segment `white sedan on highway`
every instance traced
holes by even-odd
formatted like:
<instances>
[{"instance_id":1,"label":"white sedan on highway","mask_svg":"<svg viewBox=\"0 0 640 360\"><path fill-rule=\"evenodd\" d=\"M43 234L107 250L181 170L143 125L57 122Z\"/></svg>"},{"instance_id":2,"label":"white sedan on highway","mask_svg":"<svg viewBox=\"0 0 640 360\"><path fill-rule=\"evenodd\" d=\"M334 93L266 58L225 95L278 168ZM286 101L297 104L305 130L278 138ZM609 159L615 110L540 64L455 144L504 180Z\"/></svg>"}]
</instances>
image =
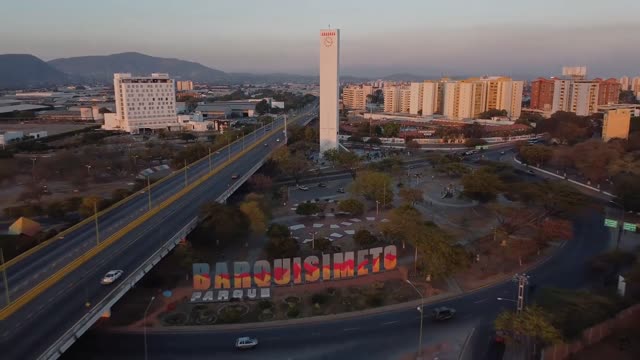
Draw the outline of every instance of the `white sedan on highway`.
<instances>
[{"instance_id":1,"label":"white sedan on highway","mask_svg":"<svg viewBox=\"0 0 640 360\"><path fill-rule=\"evenodd\" d=\"M258 345L258 341L256 338L246 337L241 337L237 339L236 340L235 347L238 349L250 349L255 347Z\"/></svg>"},{"instance_id":2,"label":"white sedan on highway","mask_svg":"<svg viewBox=\"0 0 640 360\"><path fill-rule=\"evenodd\" d=\"M111 270L105 274L101 281L101 284L106 285L108 285L114 283L117 279L121 277L123 273L123 270Z\"/></svg>"}]
</instances>

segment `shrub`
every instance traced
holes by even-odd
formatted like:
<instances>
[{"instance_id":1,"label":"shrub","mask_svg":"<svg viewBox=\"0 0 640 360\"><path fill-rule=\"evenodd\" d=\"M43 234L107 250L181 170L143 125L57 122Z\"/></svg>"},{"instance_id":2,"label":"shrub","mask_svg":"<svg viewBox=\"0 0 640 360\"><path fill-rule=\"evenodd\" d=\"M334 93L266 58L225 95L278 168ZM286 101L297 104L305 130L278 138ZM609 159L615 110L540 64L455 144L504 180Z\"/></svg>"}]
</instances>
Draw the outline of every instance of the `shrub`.
<instances>
[{"instance_id":1,"label":"shrub","mask_svg":"<svg viewBox=\"0 0 640 360\"><path fill-rule=\"evenodd\" d=\"M288 311L287 312L287 317L291 318L295 318L299 316L300 312L300 310L296 307L290 307Z\"/></svg>"},{"instance_id":2,"label":"shrub","mask_svg":"<svg viewBox=\"0 0 640 360\"><path fill-rule=\"evenodd\" d=\"M328 300L328 295L321 293L317 293L312 295L311 300L312 304L317 304L321 305L326 303Z\"/></svg>"},{"instance_id":3,"label":"shrub","mask_svg":"<svg viewBox=\"0 0 640 360\"><path fill-rule=\"evenodd\" d=\"M367 305L371 307L377 307L382 306L384 301L383 297L379 294L372 294L367 296L366 301Z\"/></svg>"},{"instance_id":4,"label":"shrub","mask_svg":"<svg viewBox=\"0 0 640 360\"><path fill-rule=\"evenodd\" d=\"M331 250L332 244L331 246L331 241L326 238L322 237L318 238L316 238L313 244L314 249L317 250L324 252L328 252Z\"/></svg>"},{"instance_id":5,"label":"shrub","mask_svg":"<svg viewBox=\"0 0 640 360\"><path fill-rule=\"evenodd\" d=\"M362 202L355 199L347 199L339 202L338 206L338 210L341 211L350 213L353 216L361 216L364 212L364 205Z\"/></svg>"},{"instance_id":6,"label":"shrub","mask_svg":"<svg viewBox=\"0 0 640 360\"><path fill-rule=\"evenodd\" d=\"M303 203L298 205L296 209L296 214L303 215L310 215L318 213L322 210L321 209L318 204L314 203Z\"/></svg>"},{"instance_id":7,"label":"shrub","mask_svg":"<svg viewBox=\"0 0 640 360\"><path fill-rule=\"evenodd\" d=\"M260 300L258 303L258 307L262 310L270 309L273 308L273 304L271 301L267 300Z\"/></svg>"},{"instance_id":8,"label":"shrub","mask_svg":"<svg viewBox=\"0 0 640 360\"><path fill-rule=\"evenodd\" d=\"M367 230L361 229L356 232L353 237L354 241L357 245L361 247L365 247L370 246L374 244L378 241L377 237L376 237Z\"/></svg>"}]
</instances>

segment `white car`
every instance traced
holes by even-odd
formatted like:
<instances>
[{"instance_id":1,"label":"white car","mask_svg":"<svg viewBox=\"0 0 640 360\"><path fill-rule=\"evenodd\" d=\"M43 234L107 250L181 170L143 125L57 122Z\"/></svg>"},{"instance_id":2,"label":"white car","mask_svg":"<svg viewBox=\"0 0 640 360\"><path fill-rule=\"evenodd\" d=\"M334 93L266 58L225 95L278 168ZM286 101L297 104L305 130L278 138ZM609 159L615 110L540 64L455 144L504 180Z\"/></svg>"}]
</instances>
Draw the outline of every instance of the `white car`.
<instances>
[{"instance_id":1,"label":"white car","mask_svg":"<svg viewBox=\"0 0 640 360\"><path fill-rule=\"evenodd\" d=\"M255 347L258 345L258 341L256 338L246 337L241 337L237 339L236 338L235 347L238 349L250 349Z\"/></svg>"},{"instance_id":2,"label":"white car","mask_svg":"<svg viewBox=\"0 0 640 360\"><path fill-rule=\"evenodd\" d=\"M309 189L309 188L305 186L301 186L299 185L296 187L300 190L304 191L308 191Z\"/></svg>"},{"instance_id":3,"label":"white car","mask_svg":"<svg viewBox=\"0 0 640 360\"><path fill-rule=\"evenodd\" d=\"M112 284L114 282L123 275L123 270L111 270L105 274L101 281L101 284L106 285Z\"/></svg>"},{"instance_id":4,"label":"white car","mask_svg":"<svg viewBox=\"0 0 640 360\"><path fill-rule=\"evenodd\" d=\"M276 141L279 142L280 142L280 138L277 138Z\"/></svg>"}]
</instances>

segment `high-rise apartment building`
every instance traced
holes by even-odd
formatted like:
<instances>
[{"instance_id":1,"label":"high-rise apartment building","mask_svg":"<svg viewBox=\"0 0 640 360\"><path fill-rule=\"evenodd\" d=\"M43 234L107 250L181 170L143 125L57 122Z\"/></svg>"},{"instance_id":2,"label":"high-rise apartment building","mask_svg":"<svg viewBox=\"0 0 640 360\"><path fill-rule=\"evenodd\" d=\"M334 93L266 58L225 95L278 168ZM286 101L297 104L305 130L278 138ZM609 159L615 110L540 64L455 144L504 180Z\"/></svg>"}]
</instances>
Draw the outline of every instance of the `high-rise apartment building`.
<instances>
[{"instance_id":1,"label":"high-rise apartment building","mask_svg":"<svg viewBox=\"0 0 640 360\"><path fill-rule=\"evenodd\" d=\"M531 91L531 101L530 108L540 110L546 111L550 111L552 107L553 103L554 91L554 79L547 79L540 77L532 82Z\"/></svg>"},{"instance_id":2,"label":"high-rise apartment building","mask_svg":"<svg viewBox=\"0 0 640 360\"><path fill-rule=\"evenodd\" d=\"M570 105L572 86L572 80L564 79L555 79L554 82L553 99L551 112L554 113L558 111L570 111Z\"/></svg>"},{"instance_id":3,"label":"high-rise apartment building","mask_svg":"<svg viewBox=\"0 0 640 360\"><path fill-rule=\"evenodd\" d=\"M424 87L424 83L413 82L410 86L410 98L409 113L414 115L423 114L423 105Z\"/></svg>"},{"instance_id":4,"label":"high-rise apartment building","mask_svg":"<svg viewBox=\"0 0 640 360\"><path fill-rule=\"evenodd\" d=\"M598 82L599 89L598 93L598 97L597 101L598 105L606 105L615 104L619 103L619 98L621 89L621 85L618 80L613 78L610 78L605 80L599 79L595 79L594 81Z\"/></svg>"},{"instance_id":5,"label":"high-rise apartment building","mask_svg":"<svg viewBox=\"0 0 640 360\"><path fill-rule=\"evenodd\" d=\"M126 131L132 133L136 133L147 129L152 130L165 129L170 130L174 127L178 127L175 99L175 87L174 80L169 78L169 74L155 73L148 77L135 77L128 73L115 73L114 78L114 87L116 107L116 113L105 116L105 129Z\"/></svg>"},{"instance_id":6,"label":"high-rise apartment building","mask_svg":"<svg viewBox=\"0 0 640 360\"><path fill-rule=\"evenodd\" d=\"M587 116L597 111L599 88L599 84L597 81L583 80L577 80L572 85L570 105L570 111L575 113L580 116Z\"/></svg>"},{"instance_id":7,"label":"high-rise apartment building","mask_svg":"<svg viewBox=\"0 0 640 360\"><path fill-rule=\"evenodd\" d=\"M409 113L410 111L411 99L411 88L407 86L402 86L399 90L399 112L404 113Z\"/></svg>"},{"instance_id":8,"label":"high-rise apartment building","mask_svg":"<svg viewBox=\"0 0 640 360\"><path fill-rule=\"evenodd\" d=\"M395 86L396 85L390 86L388 85L383 88L384 104L384 112L390 113L394 113L399 112L400 107L399 104L400 99L399 96L399 87Z\"/></svg>"},{"instance_id":9,"label":"high-rise apartment building","mask_svg":"<svg viewBox=\"0 0 640 360\"><path fill-rule=\"evenodd\" d=\"M350 85L343 88L343 95L342 93L343 104L346 109L355 110L366 110L367 100L367 96L373 94L373 86L369 85Z\"/></svg>"},{"instance_id":10,"label":"high-rise apartment building","mask_svg":"<svg viewBox=\"0 0 640 360\"><path fill-rule=\"evenodd\" d=\"M630 81L628 76L622 76L619 80L620 86L621 84L621 89L622 91L626 91L629 90Z\"/></svg>"},{"instance_id":11,"label":"high-rise apartment building","mask_svg":"<svg viewBox=\"0 0 640 360\"><path fill-rule=\"evenodd\" d=\"M627 139L629 134L631 115L631 109L616 109L605 112L603 124L602 138L605 142L613 138Z\"/></svg>"},{"instance_id":12,"label":"high-rise apartment building","mask_svg":"<svg viewBox=\"0 0 640 360\"><path fill-rule=\"evenodd\" d=\"M338 125L339 117L338 113L339 97L339 29L325 29L320 31L320 126L320 152L321 154L330 149L338 149Z\"/></svg>"},{"instance_id":13,"label":"high-rise apartment building","mask_svg":"<svg viewBox=\"0 0 640 360\"><path fill-rule=\"evenodd\" d=\"M442 97L440 94L439 88L443 88L442 83L438 82L430 81L425 81L422 86L423 90L422 103L422 116L429 116L434 114L441 110L439 108L439 104Z\"/></svg>"},{"instance_id":14,"label":"high-rise apartment building","mask_svg":"<svg viewBox=\"0 0 640 360\"><path fill-rule=\"evenodd\" d=\"M191 81L176 81L176 90L179 91L189 91L193 90L193 82Z\"/></svg>"},{"instance_id":15,"label":"high-rise apartment building","mask_svg":"<svg viewBox=\"0 0 640 360\"><path fill-rule=\"evenodd\" d=\"M634 77L631 81L631 86L630 90L634 92L635 96L638 98L640 98L640 77Z\"/></svg>"}]
</instances>

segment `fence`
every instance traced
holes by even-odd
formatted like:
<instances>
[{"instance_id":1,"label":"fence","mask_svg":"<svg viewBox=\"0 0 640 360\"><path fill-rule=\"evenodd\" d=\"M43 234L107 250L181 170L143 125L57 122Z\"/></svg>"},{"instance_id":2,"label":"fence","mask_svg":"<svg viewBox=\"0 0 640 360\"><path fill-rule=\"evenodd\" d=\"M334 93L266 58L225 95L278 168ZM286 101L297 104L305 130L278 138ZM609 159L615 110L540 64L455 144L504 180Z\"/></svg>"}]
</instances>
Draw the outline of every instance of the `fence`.
<instances>
[{"instance_id":1,"label":"fence","mask_svg":"<svg viewBox=\"0 0 640 360\"><path fill-rule=\"evenodd\" d=\"M587 329L582 332L581 338L569 343L558 344L544 349L541 360L561 360L569 358L573 354L578 352L600 341L615 332L615 330L629 326L640 321L640 303L618 313L615 317Z\"/></svg>"}]
</instances>

